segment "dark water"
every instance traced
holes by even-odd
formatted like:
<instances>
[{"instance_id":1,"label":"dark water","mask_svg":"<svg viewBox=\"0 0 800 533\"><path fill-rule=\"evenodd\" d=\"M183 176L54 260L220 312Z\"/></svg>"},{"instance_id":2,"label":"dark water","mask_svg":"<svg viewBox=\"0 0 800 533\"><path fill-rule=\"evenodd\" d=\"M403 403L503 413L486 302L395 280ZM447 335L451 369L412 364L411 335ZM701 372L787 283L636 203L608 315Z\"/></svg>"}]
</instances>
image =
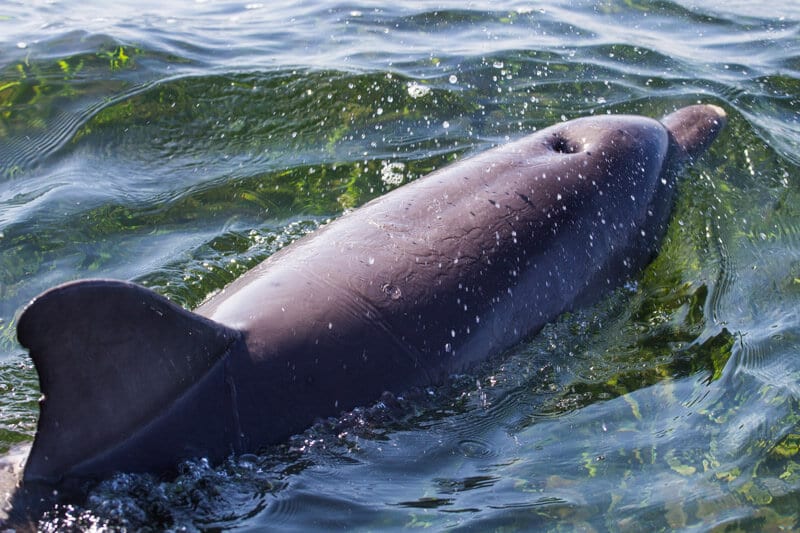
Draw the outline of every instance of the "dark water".
<instances>
[{"instance_id":1,"label":"dark water","mask_svg":"<svg viewBox=\"0 0 800 533\"><path fill-rule=\"evenodd\" d=\"M84 504L51 508L39 528L220 529L410 529L642 531L668 530L788 530L800 528L800 135L800 6L794 2L705 2L700 6L675 2L426 3L310 2L289 4L201 1L114 3L78 0L29 3L13 0L0 6L0 450L7 455L34 437L38 395L34 371L15 337L15 317L30 298L56 283L90 276L134 279L191 308L276 250L339 214L450 161L564 119L591 114L629 112L658 117L682 105L703 101L725 107L730 125L703 161L687 171L663 252L639 279L590 308L563 318L501 360L435 389L395 396L319 424L283 445L220 465L186 464L177 480L122 475L95 488Z\"/></svg>"}]
</instances>

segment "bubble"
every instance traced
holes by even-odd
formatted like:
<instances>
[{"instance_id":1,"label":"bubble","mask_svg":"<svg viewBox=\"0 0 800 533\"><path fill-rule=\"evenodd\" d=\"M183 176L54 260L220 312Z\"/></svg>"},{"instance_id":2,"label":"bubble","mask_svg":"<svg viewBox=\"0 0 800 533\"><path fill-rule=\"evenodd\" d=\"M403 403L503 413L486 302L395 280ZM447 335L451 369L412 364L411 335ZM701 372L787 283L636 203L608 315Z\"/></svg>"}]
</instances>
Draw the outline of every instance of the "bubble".
<instances>
[{"instance_id":1,"label":"bubble","mask_svg":"<svg viewBox=\"0 0 800 533\"><path fill-rule=\"evenodd\" d=\"M407 89L409 96L416 99L424 96L430 93L431 89L428 87L419 84L415 82L410 82Z\"/></svg>"},{"instance_id":2,"label":"bubble","mask_svg":"<svg viewBox=\"0 0 800 533\"><path fill-rule=\"evenodd\" d=\"M405 165L401 162L392 162L384 161L380 170L381 176L381 180L387 185L400 185L404 179L403 171L405 170Z\"/></svg>"}]
</instances>

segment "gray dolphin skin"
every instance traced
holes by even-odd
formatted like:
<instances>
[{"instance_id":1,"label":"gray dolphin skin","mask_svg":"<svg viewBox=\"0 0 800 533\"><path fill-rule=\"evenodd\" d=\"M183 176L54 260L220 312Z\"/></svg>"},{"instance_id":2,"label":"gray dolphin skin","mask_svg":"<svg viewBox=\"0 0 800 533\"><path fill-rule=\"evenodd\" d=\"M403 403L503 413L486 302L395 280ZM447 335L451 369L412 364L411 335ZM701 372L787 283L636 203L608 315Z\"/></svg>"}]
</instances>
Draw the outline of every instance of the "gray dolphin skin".
<instances>
[{"instance_id":1,"label":"gray dolphin skin","mask_svg":"<svg viewBox=\"0 0 800 533\"><path fill-rule=\"evenodd\" d=\"M506 349L570 309L586 305L637 274L652 259L665 232L674 201L678 168L706 149L727 122L725 112L715 105L696 105L677 110L660 121L638 116L595 116L564 122L450 165L372 201L276 253L191 312L138 285L114 280L82 280L53 288L33 300L18 320L18 340L29 350L39 376L42 395L37 433L24 472L23 483L61 484L71 479L101 478L117 471L169 472L183 459L205 457L215 461L283 440L309 427L316 419L375 402L385 390L397 392L436 383Z\"/></svg>"}]
</instances>

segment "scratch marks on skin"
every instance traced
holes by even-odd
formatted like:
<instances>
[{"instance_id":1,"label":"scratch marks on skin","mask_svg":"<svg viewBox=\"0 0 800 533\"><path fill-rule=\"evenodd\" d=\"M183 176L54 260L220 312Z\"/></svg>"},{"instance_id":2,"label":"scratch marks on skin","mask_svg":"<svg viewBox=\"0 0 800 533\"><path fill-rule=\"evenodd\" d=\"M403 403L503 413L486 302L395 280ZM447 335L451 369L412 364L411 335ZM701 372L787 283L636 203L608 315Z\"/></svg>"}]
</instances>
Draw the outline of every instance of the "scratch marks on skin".
<instances>
[{"instance_id":1,"label":"scratch marks on skin","mask_svg":"<svg viewBox=\"0 0 800 533\"><path fill-rule=\"evenodd\" d=\"M535 206L528 196L522 193L518 192L517 193L518 197L522 199L523 201L524 202L532 208L535 209Z\"/></svg>"}]
</instances>

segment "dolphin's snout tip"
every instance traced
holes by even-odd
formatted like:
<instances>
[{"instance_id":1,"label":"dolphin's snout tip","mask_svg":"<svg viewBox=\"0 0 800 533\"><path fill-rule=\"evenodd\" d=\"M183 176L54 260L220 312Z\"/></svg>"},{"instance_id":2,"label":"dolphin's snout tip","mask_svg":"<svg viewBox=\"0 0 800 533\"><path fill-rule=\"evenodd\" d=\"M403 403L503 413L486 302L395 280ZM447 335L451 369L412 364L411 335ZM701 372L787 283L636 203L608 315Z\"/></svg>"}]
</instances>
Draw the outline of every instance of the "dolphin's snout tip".
<instances>
[{"instance_id":1,"label":"dolphin's snout tip","mask_svg":"<svg viewBox=\"0 0 800 533\"><path fill-rule=\"evenodd\" d=\"M706 104L707 108L714 113L716 113L717 116L722 119L727 119L727 115L726 111L722 107L712 104Z\"/></svg>"},{"instance_id":2,"label":"dolphin's snout tip","mask_svg":"<svg viewBox=\"0 0 800 533\"><path fill-rule=\"evenodd\" d=\"M713 104L700 104L707 112L709 116L709 120L719 125L719 129L721 130L727 122L727 113L723 107Z\"/></svg>"},{"instance_id":3,"label":"dolphin's snout tip","mask_svg":"<svg viewBox=\"0 0 800 533\"><path fill-rule=\"evenodd\" d=\"M663 118L661 122L669 132L675 145L685 156L692 157L699 155L706 150L719 134L727 123L727 113L722 107L712 104L699 104L681 108Z\"/></svg>"}]
</instances>

